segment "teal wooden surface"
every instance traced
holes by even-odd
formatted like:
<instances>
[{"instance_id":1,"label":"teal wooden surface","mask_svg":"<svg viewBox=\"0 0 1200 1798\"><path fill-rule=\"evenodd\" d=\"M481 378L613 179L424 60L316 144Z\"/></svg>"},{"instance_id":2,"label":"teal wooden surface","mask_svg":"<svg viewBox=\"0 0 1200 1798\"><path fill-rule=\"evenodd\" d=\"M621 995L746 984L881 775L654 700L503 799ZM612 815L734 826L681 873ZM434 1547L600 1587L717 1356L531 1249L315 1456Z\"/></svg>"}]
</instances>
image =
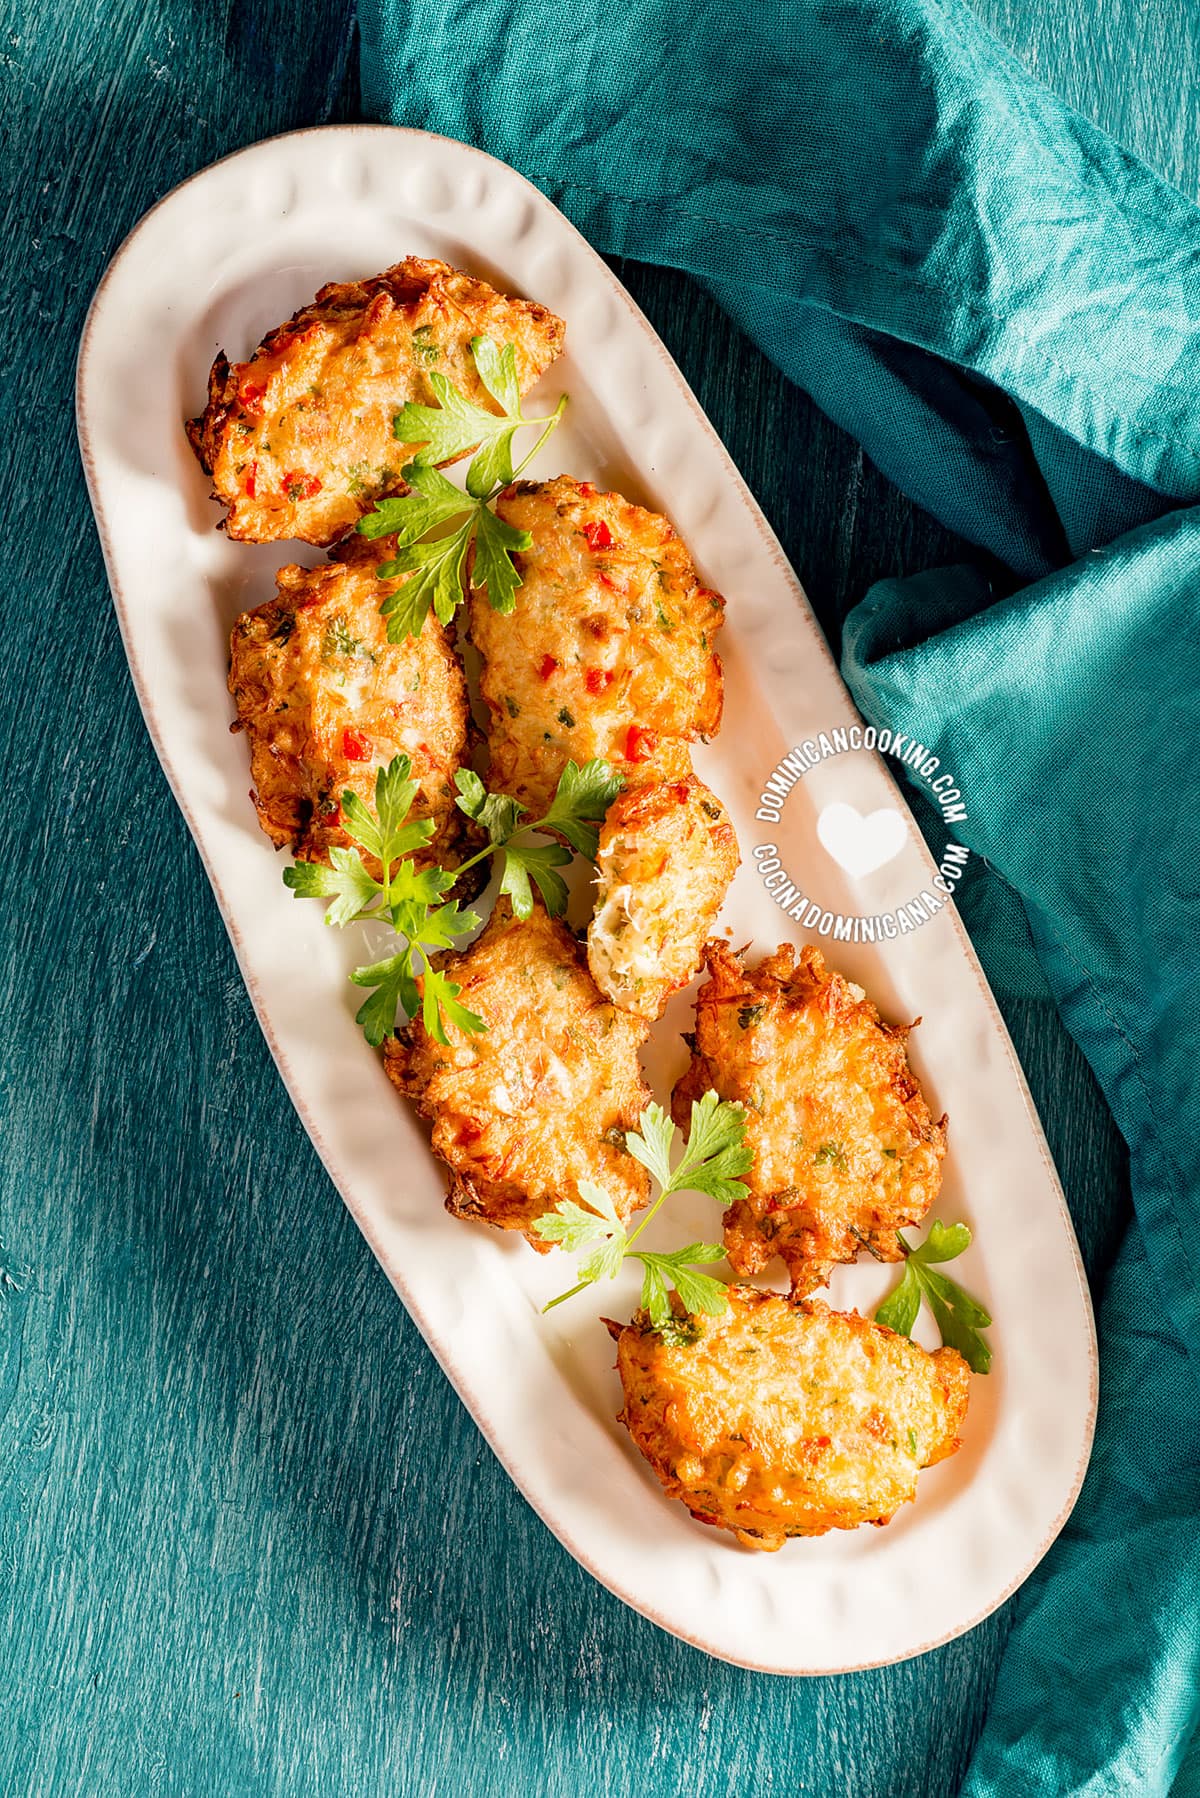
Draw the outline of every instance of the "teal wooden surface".
<instances>
[{"instance_id":1,"label":"teal wooden surface","mask_svg":"<svg viewBox=\"0 0 1200 1798\"><path fill-rule=\"evenodd\" d=\"M294 1117L257 1029L203 875L137 715L75 454L70 382L83 311L110 254L143 210L177 181L234 147L300 124L357 116L353 22L348 0L285 7L279 0L102 0L87 11L49 0L7 8L0 37L6 181L2 750L10 798L0 814L5 926L0 968L0 1792L6 1794L459 1794L610 1798L643 1792L929 1798L954 1792L984 1714L1008 1611L920 1662L830 1681L780 1682L710 1662L621 1607L571 1562L515 1493L432 1361L351 1224ZM970 554L904 500L679 277L626 264L619 270L666 340L777 528L830 632L874 577ZM1195 114L1200 18L1169 0L979 0L983 16L1037 72L1194 195L1200 190ZM1041 1003L1015 999L1005 1008L1097 1277L1121 1224L1123 1154L1086 1068Z\"/></svg>"}]
</instances>

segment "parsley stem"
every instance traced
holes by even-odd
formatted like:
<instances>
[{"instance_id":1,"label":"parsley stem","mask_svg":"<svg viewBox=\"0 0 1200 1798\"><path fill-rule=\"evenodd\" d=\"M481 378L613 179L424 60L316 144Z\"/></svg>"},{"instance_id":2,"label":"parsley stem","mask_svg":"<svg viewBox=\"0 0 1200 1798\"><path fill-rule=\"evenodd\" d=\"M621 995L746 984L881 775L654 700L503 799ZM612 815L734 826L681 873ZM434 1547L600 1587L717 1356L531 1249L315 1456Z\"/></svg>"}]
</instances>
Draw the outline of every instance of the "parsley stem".
<instances>
[{"instance_id":1,"label":"parsley stem","mask_svg":"<svg viewBox=\"0 0 1200 1798\"><path fill-rule=\"evenodd\" d=\"M465 861L459 864L452 870L456 880L466 871L497 852L506 852L510 845L518 842L521 837L545 829L550 814L543 818L524 824L503 842L491 842Z\"/></svg>"},{"instance_id":2,"label":"parsley stem","mask_svg":"<svg viewBox=\"0 0 1200 1798\"><path fill-rule=\"evenodd\" d=\"M622 1253L622 1262L632 1256L632 1245L656 1214L669 1195L670 1189L665 1187L658 1198L646 1213L637 1229L627 1237ZM543 1313L566 1301L585 1289L591 1281L581 1281L570 1289L560 1294L542 1307Z\"/></svg>"},{"instance_id":3,"label":"parsley stem","mask_svg":"<svg viewBox=\"0 0 1200 1798\"><path fill-rule=\"evenodd\" d=\"M657 1199L646 1212L638 1226L627 1238L624 1254L628 1255L633 1244L653 1219L665 1201L671 1195L673 1188L669 1185L664 1187Z\"/></svg>"},{"instance_id":4,"label":"parsley stem","mask_svg":"<svg viewBox=\"0 0 1200 1798\"><path fill-rule=\"evenodd\" d=\"M571 1298L583 1290L591 1282L581 1281L569 1290L565 1291L546 1303L542 1308L543 1314L553 1308Z\"/></svg>"},{"instance_id":5,"label":"parsley stem","mask_svg":"<svg viewBox=\"0 0 1200 1798\"><path fill-rule=\"evenodd\" d=\"M545 427L531 449L513 471L513 480L516 480L540 450L563 416L567 402L567 395L563 394L553 414L546 420L522 420L526 424L545 423Z\"/></svg>"},{"instance_id":6,"label":"parsley stem","mask_svg":"<svg viewBox=\"0 0 1200 1798\"><path fill-rule=\"evenodd\" d=\"M457 865L450 871L454 873L456 881L465 872L495 852L501 845L490 843L465 861Z\"/></svg>"}]
</instances>

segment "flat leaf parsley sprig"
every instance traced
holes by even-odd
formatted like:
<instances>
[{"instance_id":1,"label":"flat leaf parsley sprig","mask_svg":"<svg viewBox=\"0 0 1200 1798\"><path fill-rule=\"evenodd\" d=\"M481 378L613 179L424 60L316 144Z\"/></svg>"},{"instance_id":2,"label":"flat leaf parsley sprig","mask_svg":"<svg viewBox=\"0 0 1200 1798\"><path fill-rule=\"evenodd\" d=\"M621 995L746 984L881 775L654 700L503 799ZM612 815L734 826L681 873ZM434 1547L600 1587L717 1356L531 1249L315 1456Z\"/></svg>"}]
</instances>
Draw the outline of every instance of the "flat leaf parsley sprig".
<instances>
[{"instance_id":1,"label":"flat leaf parsley sprig","mask_svg":"<svg viewBox=\"0 0 1200 1798\"><path fill-rule=\"evenodd\" d=\"M953 1260L970 1246L973 1234L962 1222L948 1227L934 1220L925 1243L914 1249L900 1236L906 1256L903 1278L874 1313L877 1322L904 1336L910 1336L923 1301L927 1303L938 1326L943 1344L957 1349L973 1372L987 1374L991 1361L991 1349L979 1332L993 1322L987 1310L961 1287L931 1264Z\"/></svg>"},{"instance_id":2,"label":"flat leaf parsley sprig","mask_svg":"<svg viewBox=\"0 0 1200 1798\"><path fill-rule=\"evenodd\" d=\"M374 989L355 1015L369 1042L377 1047L394 1028L398 1009L411 1018L420 1013L425 1028L437 1042L446 1043L445 1020L471 1035L486 1031L486 1022L459 1002L461 988L431 964L431 955L456 946L481 924L481 916L444 897L466 871L494 854L501 862L501 892L509 895L515 915L527 919L533 908L531 882L537 886L551 915L561 915L569 894L558 868L570 862L572 850L561 841L528 842L533 833L554 832L582 854L595 858L599 824L623 783L603 760L567 764L545 817L525 823L526 808L504 795L489 794L479 777L467 769L457 773L458 806L488 833L488 845L455 868L416 867L411 857L431 840L435 827L431 819L408 820L417 789L408 755L400 754L376 774L374 814L358 795L348 790L341 795L343 825L356 848L332 847L329 863L297 862L284 870L283 880L297 897L327 897L326 924L339 927L356 922L387 923L404 944L396 953L353 970L349 978L357 985ZM379 879L364 864L363 851L380 865Z\"/></svg>"},{"instance_id":3,"label":"flat leaf parsley sprig","mask_svg":"<svg viewBox=\"0 0 1200 1798\"><path fill-rule=\"evenodd\" d=\"M474 545L473 579L486 587L492 608L511 614L520 580L512 555L532 547L532 537L502 521L490 508L492 500L523 471L559 423L566 405L565 394L548 417L528 419L523 416L513 344L499 348L485 336L474 337L470 348L481 382L502 409L498 416L469 400L439 371L428 374L438 405L406 404L392 421L396 440L423 446L401 473L412 491L400 497L383 499L356 526L369 539L396 533L396 555L378 567L379 578L386 580L403 573L411 577L386 597L380 609L387 622L389 642L420 634L431 605L444 626L464 601L468 553ZM462 491L435 465L454 460L475 449ZM513 440L518 429L538 425L544 427L528 454L514 466ZM430 537L437 527L450 527Z\"/></svg>"},{"instance_id":4,"label":"flat leaf parsley sprig","mask_svg":"<svg viewBox=\"0 0 1200 1798\"><path fill-rule=\"evenodd\" d=\"M720 1317L728 1307L727 1285L695 1267L724 1258L722 1246L698 1241L668 1253L635 1248L638 1239L669 1197L683 1191L703 1192L724 1206L746 1196L747 1188L737 1176L748 1171L754 1156L745 1143L746 1116L740 1104L721 1100L711 1090L692 1104L688 1136L680 1162L672 1172L669 1160L677 1128L657 1103L650 1103L642 1113L639 1131L626 1133L626 1146L660 1186L659 1195L632 1233L627 1233L608 1194L594 1182L580 1181L579 1191L588 1209L568 1199L533 1224L539 1236L574 1253L590 1251L577 1268L578 1283L546 1304L546 1312L596 1281L615 1278L626 1258L640 1262L644 1271L640 1302L655 1329L670 1328L674 1319L669 1293L673 1286L687 1312Z\"/></svg>"},{"instance_id":5,"label":"flat leaf parsley sprig","mask_svg":"<svg viewBox=\"0 0 1200 1798\"><path fill-rule=\"evenodd\" d=\"M536 885L551 916L561 916L567 905L568 889L557 869L571 862L573 850L593 861L597 855L600 823L624 783L605 760L595 759L580 766L569 760L558 782L549 811L540 819L527 821L527 808L508 795L488 793L480 777L470 770L459 770L454 779L459 790L458 807L488 832L489 846L462 866L469 867L489 854L499 854L502 866L500 894L509 896L515 915L524 920L532 911L531 881ZM553 833L567 840L530 843L525 840L532 833Z\"/></svg>"}]
</instances>

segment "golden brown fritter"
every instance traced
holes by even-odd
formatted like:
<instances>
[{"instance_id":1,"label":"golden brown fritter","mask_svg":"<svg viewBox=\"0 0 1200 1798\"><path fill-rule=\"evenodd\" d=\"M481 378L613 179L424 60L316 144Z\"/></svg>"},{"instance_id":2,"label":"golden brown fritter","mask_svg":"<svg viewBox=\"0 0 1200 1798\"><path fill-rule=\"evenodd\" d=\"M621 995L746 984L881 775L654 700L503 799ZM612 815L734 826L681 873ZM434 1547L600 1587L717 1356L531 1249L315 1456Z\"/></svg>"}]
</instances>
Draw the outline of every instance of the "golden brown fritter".
<instances>
[{"instance_id":1,"label":"golden brown fritter","mask_svg":"<svg viewBox=\"0 0 1200 1798\"><path fill-rule=\"evenodd\" d=\"M418 791L409 817L433 819L437 830L417 862L453 865L465 822L455 803L454 775L466 756L469 704L461 666L442 626L430 612L420 635L389 644L379 608L383 596L397 584L376 579L376 565L394 552L391 538L368 544L356 537L326 565L311 570L289 565L277 572L278 597L239 617L232 632L229 685L250 744L254 800L263 830L277 847L288 847L302 860L328 861L329 849L350 843L341 825L340 795L348 788L372 805L376 772L402 750L409 756Z\"/></svg>"},{"instance_id":2,"label":"golden brown fritter","mask_svg":"<svg viewBox=\"0 0 1200 1798\"><path fill-rule=\"evenodd\" d=\"M495 510L504 521L532 535L533 547L515 558L522 580L509 617L493 612L483 591L472 593L469 629L484 662L480 685L489 712L490 786L513 795L543 816L565 763L602 757L631 782L650 778L683 779L691 769L686 743L716 733L722 710L722 670L714 646L723 618L724 600L700 584L688 551L667 520L587 483L562 476L542 484L519 482L500 496Z\"/></svg>"},{"instance_id":3,"label":"golden brown fritter","mask_svg":"<svg viewBox=\"0 0 1200 1798\"><path fill-rule=\"evenodd\" d=\"M449 1047L434 1042L418 1019L384 1044L387 1075L433 1125L432 1147L450 1170L447 1209L459 1216L524 1232L535 1249L549 1248L531 1227L563 1199L578 1199L581 1179L603 1185L623 1219L647 1200L648 1174L625 1148L625 1132L635 1128L651 1095L642 1080L637 1057L647 1026L606 1002L592 983L580 946L569 930L536 905L528 921L518 921L502 899L482 935L466 951L440 959L438 965L461 988L460 1001L489 1024L486 1033L469 1036L448 1024Z\"/></svg>"},{"instance_id":4,"label":"golden brown fritter","mask_svg":"<svg viewBox=\"0 0 1200 1798\"><path fill-rule=\"evenodd\" d=\"M206 411L187 425L190 443L228 514L224 526L232 538L258 543L291 538L323 546L338 540L383 495L405 490L399 472L415 451L393 437L393 418L406 402L435 403L428 375L440 371L473 402L493 411L500 410L480 382L469 345L475 335L514 345L521 393L525 393L561 352L566 328L559 318L535 303L508 298L481 281L440 261L410 257L367 281L326 284L312 302L267 335L249 361L231 366L222 351L212 366Z\"/></svg>"},{"instance_id":5,"label":"golden brown fritter","mask_svg":"<svg viewBox=\"0 0 1200 1798\"><path fill-rule=\"evenodd\" d=\"M827 968L817 948L783 946L749 972L726 944L712 940L704 950L710 978L698 994L692 1063L674 1091L675 1116L685 1118L691 1100L711 1089L746 1106L748 1142L756 1159L745 1180L751 1193L727 1213L725 1240L730 1262L741 1276L757 1274L777 1255L786 1263L794 1292L807 1292L826 1282L834 1263L852 1261L862 1246L884 1262L902 1258L896 1231L923 1218L938 1193L945 1146L945 1117L935 1123L907 1060L907 1027L887 1026L860 989Z\"/></svg>"},{"instance_id":6,"label":"golden brown fritter","mask_svg":"<svg viewBox=\"0 0 1200 1798\"><path fill-rule=\"evenodd\" d=\"M652 1021L660 1016L672 992L687 984L701 964L703 946L712 929L739 862L737 840L723 804L692 774L681 780L641 785L625 790L610 807L599 836L597 905L588 933L588 963L599 989L620 1006Z\"/></svg>"},{"instance_id":7,"label":"golden brown fritter","mask_svg":"<svg viewBox=\"0 0 1200 1798\"><path fill-rule=\"evenodd\" d=\"M787 1538L889 1522L899 1506L914 1499L918 1471L954 1454L968 1404L969 1369L957 1351L944 1347L933 1353L859 1315L835 1313L819 1301L794 1300L748 1288L730 1288L728 1310L722 1317L683 1317L660 1334L641 1312L628 1327L613 1326L625 1403L621 1419L670 1496L680 1498L698 1521L732 1531L745 1546L776 1551Z\"/></svg>"}]
</instances>

